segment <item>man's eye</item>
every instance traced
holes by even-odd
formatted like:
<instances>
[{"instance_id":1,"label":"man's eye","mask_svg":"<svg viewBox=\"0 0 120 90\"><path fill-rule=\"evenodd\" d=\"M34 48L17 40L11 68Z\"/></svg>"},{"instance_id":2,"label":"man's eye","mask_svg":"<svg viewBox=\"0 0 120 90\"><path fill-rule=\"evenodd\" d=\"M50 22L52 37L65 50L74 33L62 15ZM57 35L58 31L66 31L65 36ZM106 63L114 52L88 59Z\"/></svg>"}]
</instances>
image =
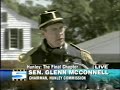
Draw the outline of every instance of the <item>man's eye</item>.
<instances>
[{"instance_id":1,"label":"man's eye","mask_svg":"<svg viewBox=\"0 0 120 90\"><path fill-rule=\"evenodd\" d=\"M68 27L66 26L61 26L60 29L66 29Z\"/></svg>"}]
</instances>

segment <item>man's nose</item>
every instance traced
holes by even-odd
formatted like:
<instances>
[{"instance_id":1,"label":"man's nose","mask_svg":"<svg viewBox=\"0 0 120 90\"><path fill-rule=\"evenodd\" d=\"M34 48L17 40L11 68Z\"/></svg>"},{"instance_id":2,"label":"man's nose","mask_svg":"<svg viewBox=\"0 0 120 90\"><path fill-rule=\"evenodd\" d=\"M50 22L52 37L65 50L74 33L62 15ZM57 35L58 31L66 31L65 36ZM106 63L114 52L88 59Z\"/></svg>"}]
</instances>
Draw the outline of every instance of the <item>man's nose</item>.
<instances>
[{"instance_id":1,"label":"man's nose","mask_svg":"<svg viewBox=\"0 0 120 90\"><path fill-rule=\"evenodd\" d=\"M62 31L58 33L60 34L61 35L65 32Z\"/></svg>"},{"instance_id":2,"label":"man's nose","mask_svg":"<svg viewBox=\"0 0 120 90\"><path fill-rule=\"evenodd\" d=\"M58 33L60 35L64 34L64 30L59 30Z\"/></svg>"}]
</instances>

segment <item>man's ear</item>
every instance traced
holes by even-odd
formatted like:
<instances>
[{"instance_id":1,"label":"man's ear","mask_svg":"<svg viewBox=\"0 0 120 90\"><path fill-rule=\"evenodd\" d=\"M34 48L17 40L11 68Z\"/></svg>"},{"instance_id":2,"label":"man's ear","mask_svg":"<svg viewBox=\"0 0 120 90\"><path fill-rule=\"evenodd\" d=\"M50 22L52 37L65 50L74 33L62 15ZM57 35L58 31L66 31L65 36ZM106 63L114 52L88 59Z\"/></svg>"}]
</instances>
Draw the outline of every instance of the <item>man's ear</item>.
<instances>
[{"instance_id":1,"label":"man's ear","mask_svg":"<svg viewBox=\"0 0 120 90\"><path fill-rule=\"evenodd\" d=\"M43 37L45 37L45 36L46 30L45 32L44 28L41 28L40 32Z\"/></svg>"},{"instance_id":2,"label":"man's ear","mask_svg":"<svg viewBox=\"0 0 120 90\"><path fill-rule=\"evenodd\" d=\"M40 30L40 32L43 36L44 35L44 31L42 30Z\"/></svg>"}]
</instances>

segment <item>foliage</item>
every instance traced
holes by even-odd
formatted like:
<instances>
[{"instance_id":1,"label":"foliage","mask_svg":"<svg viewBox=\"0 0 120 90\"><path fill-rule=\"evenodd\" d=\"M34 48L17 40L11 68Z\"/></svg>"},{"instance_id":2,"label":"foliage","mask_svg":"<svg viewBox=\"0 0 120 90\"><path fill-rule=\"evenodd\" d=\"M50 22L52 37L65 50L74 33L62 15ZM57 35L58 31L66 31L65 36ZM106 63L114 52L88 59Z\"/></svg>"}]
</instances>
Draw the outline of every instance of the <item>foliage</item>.
<instances>
[{"instance_id":1,"label":"foliage","mask_svg":"<svg viewBox=\"0 0 120 90\"><path fill-rule=\"evenodd\" d=\"M14 0L2 0L2 2L3 2L10 8L17 12L19 12L18 3L17 4L16 0L12 1Z\"/></svg>"},{"instance_id":2,"label":"foliage","mask_svg":"<svg viewBox=\"0 0 120 90\"><path fill-rule=\"evenodd\" d=\"M34 20L37 21L39 20L39 14L46 10L46 7L43 6L38 4L35 6L33 6L32 1L33 0L29 1L31 0L25 1L27 2L23 4L19 4L16 0L3 0L3 1L7 6L15 11L21 15L25 16L26 17Z\"/></svg>"},{"instance_id":3,"label":"foliage","mask_svg":"<svg viewBox=\"0 0 120 90\"><path fill-rule=\"evenodd\" d=\"M120 0L52 0L53 2L50 8L56 9L61 12L64 18L65 18L66 24L67 22L69 27L66 34L67 40L67 41L71 41L75 43L77 43L91 39L99 36L111 31L118 30L120 29L119 24L120 26ZM72 35L72 38L68 36Z\"/></svg>"},{"instance_id":4,"label":"foliage","mask_svg":"<svg viewBox=\"0 0 120 90\"><path fill-rule=\"evenodd\" d=\"M24 4L20 4L14 0L2 0L7 6L15 11L21 15L36 21L38 22L39 18L39 14L46 10L46 7L43 6L38 4L35 6L34 7L31 1L33 0L29 1L31 0L29 0ZM31 36L32 40L32 46L34 47L38 45L42 38L43 37L39 37L42 35L39 34L39 30L32 30L32 36L31 34L32 38Z\"/></svg>"},{"instance_id":5,"label":"foliage","mask_svg":"<svg viewBox=\"0 0 120 90\"><path fill-rule=\"evenodd\" d=\"M52 5L48 5L48 7L43 7L45 6L39 5L33 6L32 1L34 0L27 0L29 1L25 4L20 4L15 1L17 0L3 0L6 4L20 14L34 20L38 21L39 19L39 14L46 10L53 9L60 11L65 21L66 25L68 25L68 29L66 31L66 39L68 42L72 42L76 44L93 38L97 37L106 33L109 32L116 30L120 30L120 0L50 0L52 1ZM36 0L38 1L40 0ZM72 37L69 37L70 36Z\"/></svg>"}]
</instances>

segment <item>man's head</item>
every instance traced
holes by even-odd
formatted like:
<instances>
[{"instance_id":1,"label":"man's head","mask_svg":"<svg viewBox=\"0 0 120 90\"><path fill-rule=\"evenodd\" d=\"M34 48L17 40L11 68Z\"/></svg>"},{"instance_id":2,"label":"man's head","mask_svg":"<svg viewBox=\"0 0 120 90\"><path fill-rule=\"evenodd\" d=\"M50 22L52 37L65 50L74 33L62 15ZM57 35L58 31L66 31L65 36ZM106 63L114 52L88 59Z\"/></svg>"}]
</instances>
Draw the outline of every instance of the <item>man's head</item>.
<instances>
[{"instance_id":1,"label":"man's head","mask_svg":"<svg viewBox=\"0 0 120 90\"><path fill-rule=\"evenodd\" d=\"M47 12L46 10L46 12L40 15L41 19L41 21L39 27L41 31L42 29L42 32L44 36L44 37L47 41L47 42L52 48L61 47L65 42L65 28L66 30L64 23L63 22L63 18L61 18L60 14L56 11L49 11Z\"/></svg>"}]
</instances>

